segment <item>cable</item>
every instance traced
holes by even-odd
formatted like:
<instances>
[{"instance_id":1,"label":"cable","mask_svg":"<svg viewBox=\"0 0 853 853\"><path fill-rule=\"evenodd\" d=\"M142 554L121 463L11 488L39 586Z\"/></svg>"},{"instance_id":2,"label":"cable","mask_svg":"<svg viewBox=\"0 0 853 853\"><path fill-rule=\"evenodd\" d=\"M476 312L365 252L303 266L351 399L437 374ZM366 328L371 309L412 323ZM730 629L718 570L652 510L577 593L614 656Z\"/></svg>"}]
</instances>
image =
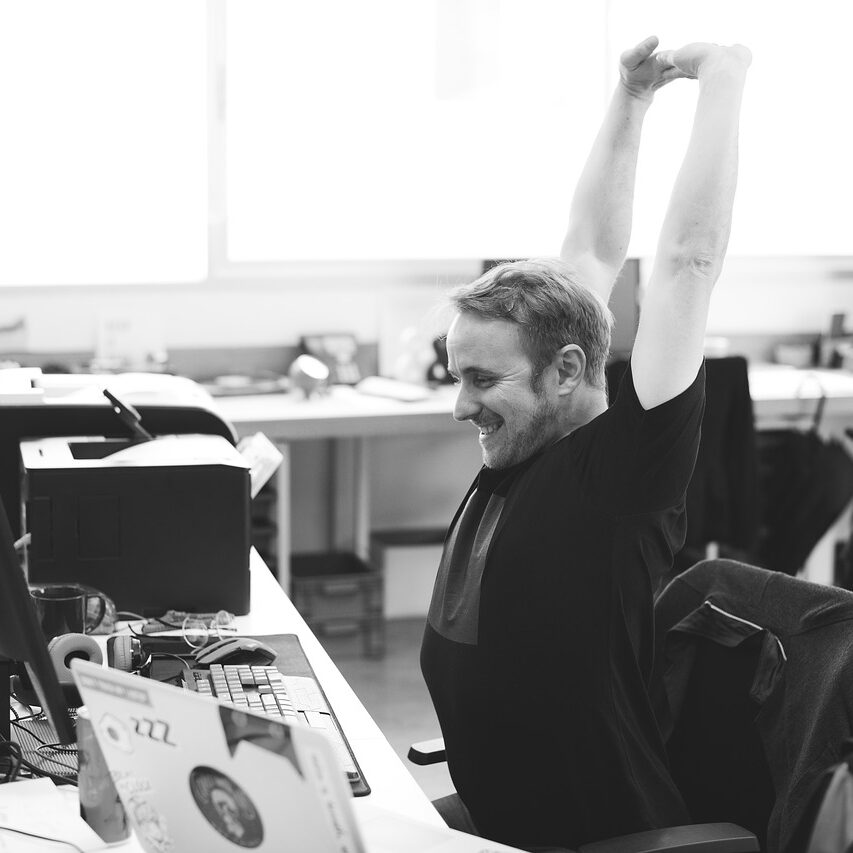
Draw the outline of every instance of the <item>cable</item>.
<instances>
[{"instance_id":1,"label":"cable","mask_svg":"<svg viewBox=\"0 0 853 853\"><path fill-rule=\"evenodd\" d=\"M20 745L15 742L3 740L0 744L0 753L4 752L8 752L9 768L5 775L6 775L5 783L9 783L14 782L19 774L23 759L23 754Z\"/></svg>"},{"instance_id":2,"label":"cable","mask_svg":"<svg viewBox=\"0 0 853 853\"><path fill-rule=\"evenodd\" d=\"M50 842L62 844L71 847L79 853L85 853L85 851L72 842L62 839L37 834L14 828L0 825L0 831L11 832L33 838Z\"/></svg>"},{"instance_id":3,"label":"cable","mask_svg":"<svg viewBox=\"0 0 853 853\"><path fill-rule=\"evenodd\" d=\"M31 774L37 777L45 777L50 779L58 785L69 785L77 787L77 780L42 769L33 764L23 757L20 764L32 773ZM63 764L60 762L54 762L58 764Z\"/></svg>"},{"instance_id":4,"label":"cable","mask_svg":"<svg viewBox=\"0 0 853 853\"><path fill-rule=\"evenodd\" d=\"M16 780L22 767L27 769L35 776L51 778L56 784L65 784L76 785L76 781L60 774L56 774L38 767L27 760L24 756L22 747L15 741L0 739L0 747L9 753L11 766L7 776L7 782L12 782ZM61 766L67 766L61 762L48 759ZM71 771L76 773L75 768L67 767ZM37 736L31 735L38 740Z\"/></svg>"},{"instance_id":5,"label":"cable","mask_svg":"<svg viewBox=\"0 0 853 853\"><path fill-rule=\"evenodd\" d=\"M136 613L128 611L120 611L115 615L118 621L139 621L146 622L146 617Z\"/></svg>"},{"instance_id":6,"label":"cable","mask_svg":"<svg viewBox=\"0 0 853 853\"><path fill-rule=\"evenodd\" d=\"M69 746L58 743L42 743L37 749L38 753L42 750L51 750L57 753L76 756L78 755L78 750L76 746Z\"/></svg>"},{"instance_id":7,"label":"cable","mask_svg":"<svg viewBox=\"0 0 853 853\"><path fill-rule=\"evenodd\" d=\"M51 779L59 784L76 784L77 767L59 760L52 756L42 756L45 760L66 770L75 777L73 778L41 768L24 757L22 749L20 764L36 776L44 776ZM70 756L78 754L76 748L62 746L46 741L25 725L17 721L10 721L11 725L24 732L29 737L38 742L39 746L35 750L39 752L43 749L52 749L61 754ZM5 742L10 743L12 741L0 741L0 745ZM34 723L38 720L33 718Z\"/></svg>"}]
</instances>

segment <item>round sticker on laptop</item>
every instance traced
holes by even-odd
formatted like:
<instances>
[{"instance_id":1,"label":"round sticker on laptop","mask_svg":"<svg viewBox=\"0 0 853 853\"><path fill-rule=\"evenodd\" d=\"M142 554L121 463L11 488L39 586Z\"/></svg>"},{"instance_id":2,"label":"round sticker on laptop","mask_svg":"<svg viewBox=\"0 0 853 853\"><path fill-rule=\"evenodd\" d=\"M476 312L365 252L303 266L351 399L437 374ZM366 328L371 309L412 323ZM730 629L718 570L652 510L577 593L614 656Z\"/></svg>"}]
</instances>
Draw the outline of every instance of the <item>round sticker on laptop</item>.
<instances>
[{"instance_id":1,"label":"round sticker on laptop","mask_svg":"<svg viewBox=\"0 0 853 853\"><path fill-rule=\"evenodd\" d=\"M191 793L200 810L209 823L224 837L237 845L248 848L258 847L263 842L263 827L258 812L246 794L237 784L220 772L210 767L198 766L191 771L189 780Z\"/></svg>"}]
</instances>

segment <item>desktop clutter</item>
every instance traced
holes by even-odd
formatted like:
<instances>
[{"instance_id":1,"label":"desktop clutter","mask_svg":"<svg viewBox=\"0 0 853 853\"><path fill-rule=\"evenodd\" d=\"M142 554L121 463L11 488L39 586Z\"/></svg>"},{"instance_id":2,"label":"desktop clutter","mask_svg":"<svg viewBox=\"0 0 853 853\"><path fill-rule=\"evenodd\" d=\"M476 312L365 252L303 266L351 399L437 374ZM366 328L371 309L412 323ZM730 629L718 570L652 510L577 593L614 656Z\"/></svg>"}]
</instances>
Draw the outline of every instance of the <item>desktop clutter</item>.
<instances>
[{"instance_id":1,"label":"desktop clutter","mask_svg":"<svg viewBox=\"0 0 853 853\"><path fill-rule=\"evenodd\" d=\"M0 782L47 777L58 783L78 781L80 814L99 840L109 843L128 839L132 827L143 850L159 850L158 830L149 820L152 798L116 788L115 763L125 754L109 739L121 730L127 738L140 734L138 707L119 700L105 711L103 697L159 696L160 685L184 698L163 697L164 710L178 709L184 721L211 714L211 704L195 705L203 695L226 702L215 715L244 734L253 728L285 750L286 763L274 770L286 781L294 754L306 762L325 750L324 764L340 773L329 785L360 797L371 791L295 633L252 637L236 635L235 618L249 612L249 505L282 458L260 433L236 445L226 433L179 432L156 434L146 415L107 389L104 394L116 419L99 435L66 431L63 427L98 424L91 402L53 408L45 403L8 405L0 432L0 668L0 697L12 710L8 723L0 716ZM196 804L217 835L205 849L220 849L214 842L235 842L232 824L217 822L210 800L213 775L197 778ZM19 478L7 478L3 450L14 446ZM244 750L235 750L242 734L229 747L235 774L243 773ZM11 492L20 512L20 529L16 531L6 510ZM181 416L164 420L179 427L198 422ZM248 713L237 719L240 707L275 721L266 723ZM305 728L306 734L292 734L290 725Z\"/></svg>"},{"instance_id":2,"label":"desktop clutter","mask_svg":"<svg viewBox=\"0 0 853 853\"><path fill-rule=\"evenodd\" d=\"M229 396L288 393L301 400L315 400L332 394L334 388L350 388L363 395L413 402L429 399L435 389L453 382L448 370L448 361L444 334L429 339L413 327L407 327L401 332L395 345L400 351L384 365L371 364L372 358L364 353L353 332L342 332L307 334L300 338L297 353L288 366L285 375L268 369L252 374L226 374L217 376L203 384L213 396Z\"/></svg>"}]
</instances>

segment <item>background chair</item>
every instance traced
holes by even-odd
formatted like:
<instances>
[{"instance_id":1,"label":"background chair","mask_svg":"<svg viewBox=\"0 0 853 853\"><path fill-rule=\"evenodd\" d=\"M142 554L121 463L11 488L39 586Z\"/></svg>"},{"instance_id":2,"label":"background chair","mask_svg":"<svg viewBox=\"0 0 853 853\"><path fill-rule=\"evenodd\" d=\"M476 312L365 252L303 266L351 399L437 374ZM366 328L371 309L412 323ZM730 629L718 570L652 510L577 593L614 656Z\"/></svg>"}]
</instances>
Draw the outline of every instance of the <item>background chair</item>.
<instances>
[{"instance_id":1,"label":"background chair","mask_svg":"<svg viewBox=\"0 0 853 853\"><path fill-rule=\"evenodd\" d=\"M752 400L750 395L747 359L741 356L706 358L706 403L702 426L702 434L695 469L687 491L686 506L688 525L685 544L675 560L674 573L685 570L701 559L724 556L752 562L759 531L761 501L757 441ZM613 400L628 364L627 360L609 363L606 373L609 399Z\"/></svg>"}]
</instances>

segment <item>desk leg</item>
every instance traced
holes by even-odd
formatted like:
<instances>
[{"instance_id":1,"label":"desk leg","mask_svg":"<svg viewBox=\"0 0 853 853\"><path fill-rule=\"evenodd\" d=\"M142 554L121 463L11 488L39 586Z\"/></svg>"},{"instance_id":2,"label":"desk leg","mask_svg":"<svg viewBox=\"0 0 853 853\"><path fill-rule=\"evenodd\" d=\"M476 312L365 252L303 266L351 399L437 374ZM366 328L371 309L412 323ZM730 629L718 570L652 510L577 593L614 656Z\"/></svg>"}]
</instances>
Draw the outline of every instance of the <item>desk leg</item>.
<instances>
[{"instance_id":1,"label":"desk leg","mask_svg":"<svg viewBox=\"0 0 853 853\"><path fill-rule=\"evenodd\" d=\"M364 560L368 559L370 523L369 455L367 438L348 438L335 441L333 467L333 526L332 535L333 547L337 550L351 551Z\"/></svg>"},{"instance_id":2,"label":"desk leg","mask_svg":"<svg viewBox=\"0 0 853 853\"><path fill-rule=\"evenodd\" d=\"M277 446L283 457L276 476L277 500L276 505L278 581L286 594L290 598L290 566L291 544L291 463L290 444L285 442L278 442Z\"/></svg>"}]
</instances>

